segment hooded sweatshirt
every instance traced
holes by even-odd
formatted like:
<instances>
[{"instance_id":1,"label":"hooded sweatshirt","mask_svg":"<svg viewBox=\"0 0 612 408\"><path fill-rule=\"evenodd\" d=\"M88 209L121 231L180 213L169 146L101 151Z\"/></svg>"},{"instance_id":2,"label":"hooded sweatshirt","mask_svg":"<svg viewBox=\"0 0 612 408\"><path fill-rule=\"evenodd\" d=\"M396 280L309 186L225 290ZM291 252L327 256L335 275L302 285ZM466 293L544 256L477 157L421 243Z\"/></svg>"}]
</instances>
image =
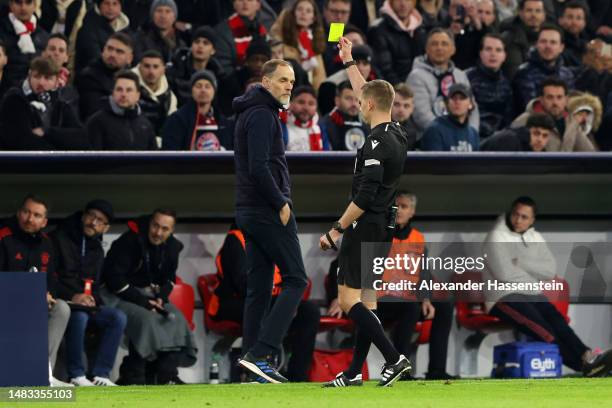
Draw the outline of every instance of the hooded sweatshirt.
<instances>
[{"instance_id":1,"label":"hooded sweatshirt","mask_svg":"<svg viewBox=\"0 0 612 408\"><path fill-rule=\"evenodd\" d=\"M177 99L170 87L166 75L163 75L160 79L160 84L158 90L154 91L146 84L141 75L139 65L131 70L138 75L140 86L140 93L141 95L139 103L145 117L150 121L154 128L156 137L161 135L161 131L166 118L177 110Z\"/></svg>"},{"instance_id":2,"label":"hooded sweatshirt","mask_svg":"<svg viewBox=\"0 0 612 408\"><path fill-rule=\"evenodd\" d=\"M285 150L279 113L283 107L263 86L254 86L242 96L234 99L233 108L237 116L234 137L234 155L236 179L236 209L253 208L271 208L278 212L287 203L291 204L290 177L284 151Z\"/></svg>"}]
</instances>

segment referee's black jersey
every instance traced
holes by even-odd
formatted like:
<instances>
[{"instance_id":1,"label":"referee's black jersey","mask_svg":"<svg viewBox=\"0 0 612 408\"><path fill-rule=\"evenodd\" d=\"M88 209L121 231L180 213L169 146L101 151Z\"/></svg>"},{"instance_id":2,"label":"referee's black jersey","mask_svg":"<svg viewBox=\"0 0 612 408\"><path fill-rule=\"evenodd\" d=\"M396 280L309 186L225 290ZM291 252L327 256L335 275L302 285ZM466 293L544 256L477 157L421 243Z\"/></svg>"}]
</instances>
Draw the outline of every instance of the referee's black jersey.
<instances>
[{"instance_id":1,"label":"referee's black jersey","mask_svg":"<svg viewBox=\"0 0 612 408\"><path fill-rule=\"evenodd\" d=\"M391 207L394 202L396 192L404 166L408 149L408 137L407 132L399 123L385 122L372 129L361 149L358 150L355 165L351 196L354 203L367 213L384 213Z\"/></svg>"}]
</instances>

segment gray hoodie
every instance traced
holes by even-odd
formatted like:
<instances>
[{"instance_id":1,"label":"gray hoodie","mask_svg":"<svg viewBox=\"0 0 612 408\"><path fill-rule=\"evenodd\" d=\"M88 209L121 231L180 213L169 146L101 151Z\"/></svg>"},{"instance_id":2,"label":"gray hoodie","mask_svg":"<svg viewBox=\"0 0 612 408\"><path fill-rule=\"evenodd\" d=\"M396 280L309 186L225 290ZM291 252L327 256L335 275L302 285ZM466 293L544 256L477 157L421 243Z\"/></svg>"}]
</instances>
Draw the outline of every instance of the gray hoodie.
<instances>
[{"instance_id":1,"label":"gray hoodie","mask_svg":"<svg viewBox=\"0 0 612 408\"><path fill-rule=\"evenodd\" d=\"M415 109L412 117L420 137L423 133L426 127L436 118L445 114L446 112L443 96L439 94L440 85L436 76L444 74L433 66L426 62L425 56L420 56L415 59L412 70L409 75L406 81L414 93ZM449 70L452 74L455 83L462 83L470 87L470 83L464 71L457 69L452 61L449 64ZM479 111L476 102L473 101L474 107L469 117L469 124L476 129L479 129Z\"/></svg>"}]
</instances>

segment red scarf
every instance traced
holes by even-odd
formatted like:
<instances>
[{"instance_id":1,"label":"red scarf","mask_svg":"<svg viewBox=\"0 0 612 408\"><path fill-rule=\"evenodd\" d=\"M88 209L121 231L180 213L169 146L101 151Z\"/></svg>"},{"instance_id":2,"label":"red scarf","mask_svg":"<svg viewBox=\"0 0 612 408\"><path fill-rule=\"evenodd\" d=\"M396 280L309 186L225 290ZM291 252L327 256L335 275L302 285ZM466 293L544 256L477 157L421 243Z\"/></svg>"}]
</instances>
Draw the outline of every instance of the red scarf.
<instances>
[{"instance_id":1,"label":"red scarf","mask_svg":"<svg viewBox=\"0 0 612 408\"><path fill-rule=\"evenodd\" d=\"M309 138L310 151L324 151L323 141L320 128L317 123L319 121L314 119L318 117L316 115L307 122L303 122L293 115L284 110L279 111L279 119L285 124L289 123L290 118L294 126L307 130Z\"/></svg>"},{"instance_id":2,"label":"red scarf","mask_svg":"<svg viewBox=\"0 0 612 408\"><path fill-rule=\"evenodd\" d=\"M330 118L332 122L338 126L344 126L344 122L345 120L341 112L336 108L334 108L330 114Z\"/></svg>"},{"instance_id":3,"label":"red scarf","mask_svg":"<svg viewBox=\"0 0 612 408\"><path fill-rule=\"evenodd\" d=\"M313 37L311 29L301 29L299 35L299 42L301 50L301 62L308 60L316 55L313 49L313 43L312 45Z\"/></svg>"},{"instance_id":4,"label":"red scarf","mask_svg":"<svg viewBox=\"0 0 612 408\"><path fill-rule=\"evenodd\" d=\"M70 76L70 72L67 68L63 67L62 67L58 75L58 82L59 88L62 88L66 86L69 80Z\"/></svg>"},{"instance_id":5,"label":"red scarf","mask_svg":"<svg viewBox=\"0 0 612 408\"><path fill-rule=\"evenodd\" d=\"M216 151L220 150L221 146L218 138L215 133L219 130L212 107L207 114L203 114L198 110L195 125L193 131L189 149L199 151Z\"/></svg>"},{"instance_id":6,"label":"red scarf","mask_svg":"<svg viewBox=\"0 0 612 408\"><path fill-rule=\"evenodd\" d=\"M248 28L244 22L242 17L236 13L235 13L228 18L228 24L232 33L234 40L237 56L237 62L240 66L244 61L246 56L246 52L253 38ZM264 37L266 36L267 32L264 26L258 23L258 32L259 36Z\"/></svg>"}]
</instances>

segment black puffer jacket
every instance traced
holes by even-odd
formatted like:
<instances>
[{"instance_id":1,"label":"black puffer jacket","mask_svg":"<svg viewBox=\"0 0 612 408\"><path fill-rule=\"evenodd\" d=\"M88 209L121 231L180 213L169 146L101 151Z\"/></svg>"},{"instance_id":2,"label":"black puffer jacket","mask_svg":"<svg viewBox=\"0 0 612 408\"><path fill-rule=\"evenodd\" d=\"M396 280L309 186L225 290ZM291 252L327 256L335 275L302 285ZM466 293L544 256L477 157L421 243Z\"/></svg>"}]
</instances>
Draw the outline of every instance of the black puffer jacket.
<instances>
[{"instance_id":1,"label":"black puffer jacket","mask_svg":"<svg viewBox=\"0 0 612 408\"><path fill-rule=\"evenodd\" d=\"M129 110L121 109L109 98L104 109L93 115L87 122L87 130L90 140L91 145L94 150L157 150L154 130L148 119L142 114L139 106Z\"/></svg>"},{"instance_id":2,"label":"black puffer jacket","mask_svg":"<svg viewBox=\"0 0 612 408\"><path fill-rule=\"evenodd\" d=\"M106 66L101 58L100 58L82 71L76 78L76 86L79 94L80 110L81 119L84 121L92 115L102 109L104 105L103 99L109 96L112 92L114 84L114 76L117 71Z\"/></svg>"},{"instance_id":3,"label":"black puffer jacket","mask_svg":"<svg viewBox=\"0 0 612 408\"><path fill-rule=\"evenodd\" d=\"M530 47L536 43L537 39L538 33L532 30L523 24L522 20L518 16L503 21L500 25L500 31L504 39L507 56L504 66L504 72L511 81L520 65L527 60Z\"/></svg>"},{"instance_id":4,"label":"black puffer jacket","mask_svg":"<svg viewBox=\"0 0 612 408\"><path fill-rule=\"evenodd\" d=\"M372 26L368 33L368 43L374 52L374 61L379 71L383 78L392 84L396 84L405 81L412 68L414 58L424 53L426 34L422 27L417 28L414 32L412 36L407 32L402 30L390 16L383 14L381 18Z\"/></svg>"},{"instance_id":5,"label":"black puffer jacket","mask_svg":"<svg viewBox=\"0 0 612 408\"><path fill-rule=\"evenodd\" d=\"M98 290L101 280L102 267L104 262L104 251L102 245L102 237L88 238L83 233L82 212L78 212L66 218L50 236L56 255L56 265L58 278L57 287L57 297L70 301L75 294L84 293L85 285L85 280L89 279L93 280L92 294L96 300L96 304L101 305L101 299Z\"/></svg>"},{"instance_id":6,"label":"black puffer jacket","mask_svg":"<svg viewBox=\"0 0 612 408\"><path fill-rule=\"evenodd\" d=\"M7 55L8 63L4 70L4 76L10 86L18 86L27 76L31 60L40 54L44 49L48 40L48 33L38 24L31 36L36 52L26 54L22 53L18 46L19 37L15 32L14 28L7 15L0 17L0 40L4 43Z\"/></svg>"},{"instance_id":7,"label":"black puffer jacket","mask_svg":"<svg viewBox=\"0 0 612 408\"><path fill-rule=\"evenodd\" d=\"M512 128L505 129L494 134L482 142L480 146L480 151L509 151L516 152L520 151L527 152L533 151L530 145L530 133L529 128L524 127L514 129Z\"/></svg>"},{"instance_id":8,"label":"black puffer jacket","mask_svg":"<svg viewBox=\"0 0 612 408\"><path fill-rule=\"evenodd\" d=\"M180 31L176 30L175 43L171 44L162 37L158 28L151 23L148 23L135 34L134 39L135 48L134 53L134 61L140 61L143 53L149 50L156 50L161 54L165 62L169 62L177 50L186 46L187 44Z\"/></svg>"},{"instance_id":9,"label":"black puffer jacket","mask_svg":"<svg viewBox=\"0 0 612 408\"><path fill-rule=\"evenodd\" d=\"M179 240L172 236L164 243L158 246L152 245L148 238L150 216L143 216L134 221L127 222L129 229L113 242L105 260L103 270L103 281L111 291L124 300L134 303L146 308L151 308L146 297L134 288L143 288L153 284L158 285L160 289L159 296L166 302L175 282L179 259L179 255L184 246Z\"/></svg>"}]
</instances>

